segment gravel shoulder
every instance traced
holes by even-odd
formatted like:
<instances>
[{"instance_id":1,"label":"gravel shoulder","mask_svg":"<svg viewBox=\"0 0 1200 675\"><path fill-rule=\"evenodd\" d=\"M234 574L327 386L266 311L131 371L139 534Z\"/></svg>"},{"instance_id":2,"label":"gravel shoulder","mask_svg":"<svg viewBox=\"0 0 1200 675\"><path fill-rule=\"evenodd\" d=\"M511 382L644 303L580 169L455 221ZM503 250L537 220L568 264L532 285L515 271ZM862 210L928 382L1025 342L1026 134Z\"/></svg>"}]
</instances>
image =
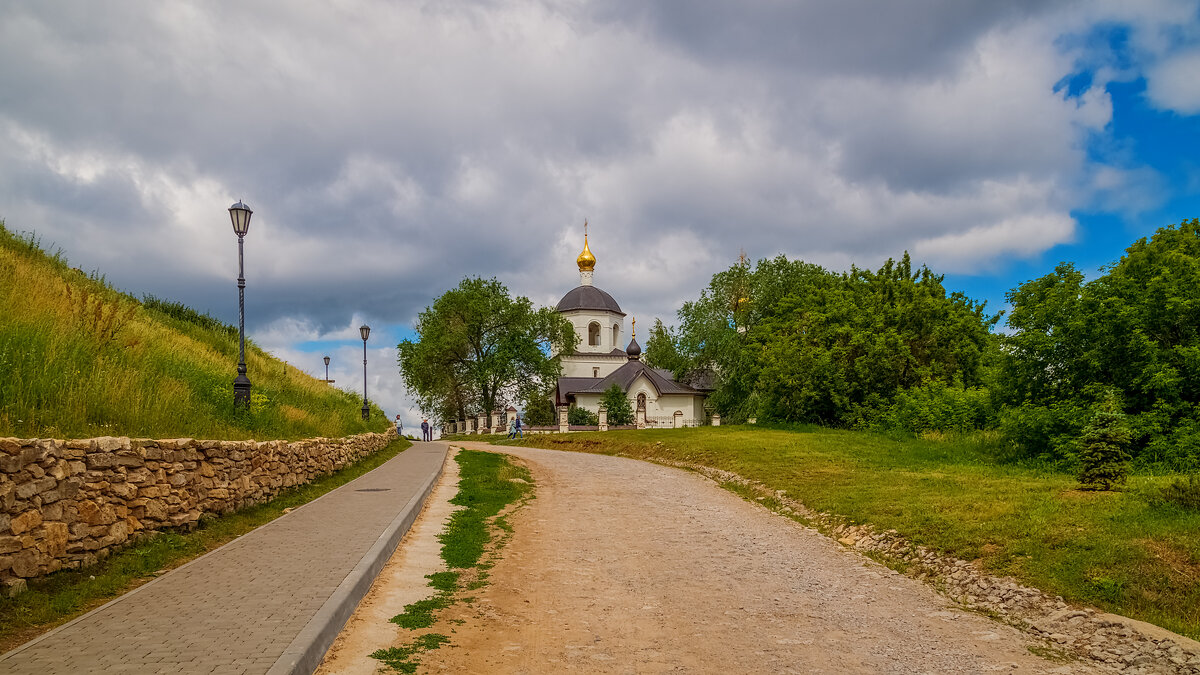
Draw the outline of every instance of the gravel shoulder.
<instances>
[{"instance_id":1,"label":"gravel shoulder","mask_svg":"<svg viewBox=\"0 0 1200 675\"><path fill-rule=\"evenodd\" d=\"M370 589L331 646L315 675L369 675L381 671L380 662L368 656L374 651L391 645L407 631L388 621L393 617L402 613L406 605L431 596L433 592L425 576L445 569L445 563L440 556L441 546L436 536L443 531L452 513L459 508L449 502L457 493L458 466L452 449L446 456L442 474L420 515L398 545L392 557L380 572Z\"/></svg>"},{"instance_id":2,"label":"gravel shoulder","mask_svg":"<svg viewBox=\"0 0 1200 675\"><path fill-rule=\"evenodd\" d=\"M985 672L1080 673L1101 672L1088 663L1050 661L1029 651L1040 644L1015 629L957 608L927 585L894 572L789 519L742 500L701 477L685 471L618 457L507 447L502 450L521 459L532 471L538 495L512 517L515 531L488 581L470 604L458 603L442 617L438 630L451 636L451 644L424 655L425 672L579 672L978 673ZM496 451L489 445L466 443L462 446Z\"/></svg>"}]
</instances>

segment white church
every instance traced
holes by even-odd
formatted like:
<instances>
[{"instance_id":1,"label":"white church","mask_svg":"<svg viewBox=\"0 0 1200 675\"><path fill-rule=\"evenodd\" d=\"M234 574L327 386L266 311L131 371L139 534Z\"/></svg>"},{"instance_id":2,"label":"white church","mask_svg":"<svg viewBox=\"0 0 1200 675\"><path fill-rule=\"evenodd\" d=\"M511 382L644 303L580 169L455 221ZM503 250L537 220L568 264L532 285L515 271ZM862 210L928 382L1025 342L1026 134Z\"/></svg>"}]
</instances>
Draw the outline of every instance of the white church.
<instances>
[{"instance_id":1,"label":"white church","mask_svg":"<svg viewBox=\"0 0 1200 675\"><path fill-rule=\"evenodd\" d=\"M705 419L704 402L707 392L676 381L670 371L652 368L641 362L641 349L636 340L636 318L630 323L634 334L623 348L625 314L612 296L592 283L596 260L589 248L585 224L585 243L577 259L581 285L565 293L555 309L572 323L579 338L578 345L573 353L560 355L564 374L558 380L555 396L555 406L576 405L597 413L602 394L615 383L627 395L639 426L662 427L700 426Z\"/></svg>"}]
</instances>

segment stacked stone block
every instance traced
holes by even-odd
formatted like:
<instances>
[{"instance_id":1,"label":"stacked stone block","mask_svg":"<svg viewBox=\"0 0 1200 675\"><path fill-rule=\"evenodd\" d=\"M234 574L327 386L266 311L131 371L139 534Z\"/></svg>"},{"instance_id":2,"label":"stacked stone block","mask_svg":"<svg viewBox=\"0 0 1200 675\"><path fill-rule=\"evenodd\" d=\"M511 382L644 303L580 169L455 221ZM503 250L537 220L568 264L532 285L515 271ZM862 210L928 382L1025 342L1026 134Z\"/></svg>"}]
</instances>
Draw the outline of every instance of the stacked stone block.
<instances>
[{"instance_id":1,"label":"stacked stone block","mask_svg":"<svg viewBox=\"0 0 1200 675\"><path fill-rule=\"evenodd\" d=\"M395 435L394 428L385 433L370 433L344 438L316 438L297 441L227 441L184 439L151 440L109 437L73 440L0 438L0 583L12 592L24 587L24 579L89 565L130 541L161 529L193 527L202 516L225 513L268 500L283 490L336 470L384 447Z\"/></svg>"}]
</instances>

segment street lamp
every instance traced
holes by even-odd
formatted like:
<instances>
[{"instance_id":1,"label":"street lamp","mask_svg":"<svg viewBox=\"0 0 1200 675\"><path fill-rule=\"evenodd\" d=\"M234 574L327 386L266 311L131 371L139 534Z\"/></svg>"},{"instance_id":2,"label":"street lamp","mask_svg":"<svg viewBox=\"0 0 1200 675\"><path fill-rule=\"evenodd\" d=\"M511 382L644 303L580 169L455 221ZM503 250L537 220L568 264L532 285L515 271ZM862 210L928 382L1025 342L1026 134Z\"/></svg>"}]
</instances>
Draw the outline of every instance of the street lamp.
<instances>
[{"instance_id":1,"label":"street lamp","mask_svg":"<svg viewBox=\"0 0 1200 675\"><path fill-rule=\"evenodd\" d=\"M367 348L366 344L370 333L370 327L365 324L360 327L360 334L364 344L364 357L363 361L364 367L364 394L362 412L362 416L363 420L369 420L369 408L367 400Z\"/></svg>"},{"instance_id":2,"label":"street lamp","mask_svg":"<svg viewBox=\"0 0 1200 675\"><path fill-rule=\"evenodd\" d=\"M243 255L243 240L248 231L252 212L241 200L229 208L233 229L238 238L239 275L238 279L239 295L239 359L237 369L238 374L233 383L235 407L239 406L250 408L251 390L251 383L246 375L247 371L245 362L244 311L244 291L245 285Z\"/></svg>"},{"instance_id":3,"label":"street lamp","mask_svg":"<svg viewBox=\"0 0 1200 675\"><path fill-rule=\"evenodd\" d=\"M328 384L329 380L328 373L328 368L330 361L330 357L325 355L323 359L326 369L326 376L325 380Z\"/></svg>"}]
</instances>

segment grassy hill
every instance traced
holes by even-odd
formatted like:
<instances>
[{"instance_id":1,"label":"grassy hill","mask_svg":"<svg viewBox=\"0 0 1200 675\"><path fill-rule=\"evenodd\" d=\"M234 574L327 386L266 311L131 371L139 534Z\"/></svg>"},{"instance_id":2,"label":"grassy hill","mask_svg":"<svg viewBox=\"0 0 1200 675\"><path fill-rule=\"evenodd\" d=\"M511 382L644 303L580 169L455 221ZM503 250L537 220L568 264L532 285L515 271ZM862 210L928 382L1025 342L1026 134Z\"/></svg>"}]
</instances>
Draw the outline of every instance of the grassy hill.
<instances>
[{"instance_id":1,"label":"grassy hill","mask_svg":"<svg viewBox=\"0 0 1200 675\"><path fill-rule=\"evenodd\" d=\"M183 305L150 297L140 300L111 288L99 274L88 275L70 267L62 252L47 253L33 235L17 235L0 222L0 436L73 438L103 435L229 439L294 439L316 436L333 437L387 429L386 414L373 406L371 423L361 421L361 399L323 383L282 362L247 341L246 359L254 395L250 412L232 406L232 381L236 374L237 330Z\"/></svg>"}]
</instances>

